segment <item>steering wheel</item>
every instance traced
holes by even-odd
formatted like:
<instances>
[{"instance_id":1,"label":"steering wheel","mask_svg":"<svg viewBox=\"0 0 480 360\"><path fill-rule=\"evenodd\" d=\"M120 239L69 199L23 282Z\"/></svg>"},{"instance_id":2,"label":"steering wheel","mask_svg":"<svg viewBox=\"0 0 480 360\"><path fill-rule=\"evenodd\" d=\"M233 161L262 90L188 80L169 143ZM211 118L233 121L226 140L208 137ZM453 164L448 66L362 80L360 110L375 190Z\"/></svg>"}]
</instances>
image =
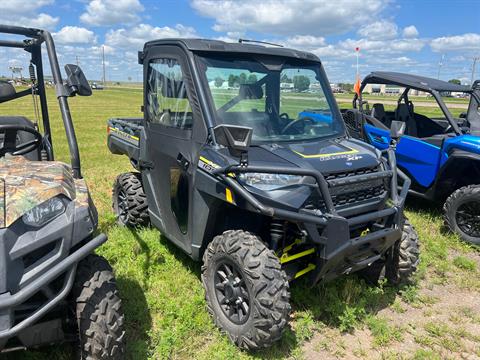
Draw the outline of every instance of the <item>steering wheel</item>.
<instances>
[{"instance_id":1,"label":"steering wheel","mask_svg":"<svg viewBox=\"0 0 480 360\"><path fill-rule=\"evenodd\" d=\"M8 153L14 155L24 155L38 148L42 142L42 135L38 131L33 128L27 126L19 125L0 125L0 134L4 134L3 145L0 149L0 157L6 156L4 155ZM17 144L17 133L23 131L32 134L34 138L23 143Z\"/></svg>"},{"instance_id":2,"label":"steering wheel","mask_svg":"<svg viewBox=\"0 0 480 360\"><path fill-rule=\"evenodd\" d=\"M309 117L301 117L301 118L294 120L289 123L281 130L281 134L285 134L288 130L302 122L308 122L315 123L315 121L313 118Z\"/></svg>"}]
</instances>

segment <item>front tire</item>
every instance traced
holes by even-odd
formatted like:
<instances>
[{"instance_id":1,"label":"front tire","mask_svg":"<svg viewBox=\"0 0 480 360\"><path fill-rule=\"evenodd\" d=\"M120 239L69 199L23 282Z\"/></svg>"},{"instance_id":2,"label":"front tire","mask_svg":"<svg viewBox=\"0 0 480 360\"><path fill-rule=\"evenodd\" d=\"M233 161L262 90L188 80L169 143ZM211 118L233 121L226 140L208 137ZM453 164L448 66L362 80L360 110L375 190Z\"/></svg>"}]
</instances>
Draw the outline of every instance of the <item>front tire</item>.
<instances>
[{"instance_id":1,"label":"front tire","mask_svg":"<svg viewBox=\"0 0 480 360\"><path fill-rule=\"evenodd\" d=\"M205 291L208 310L218 327L227 333L232 342L241 348L252 350L270 346L275 341L280 339L288 321L291 308L289 302L290 297L289 286L285 272L281 268L279 260L272 250L268 249L257 236L244 231L226 231L222 235L216 236L208 246L203 256L202 281Z\"/></svg>"},{"instance_id":2,"label":"front tire","mask_svg":"<svg viewBox=\"0 0 480 360\"><path fill-rule=\"evenodd\" d=\"M445 202L444 209L444 222L446 226L450 231L459 235L461 239L467 242L480 245L480 185L469 185L461 188L452 193Z\"/></svg>"},{"instance_id":3,"label":"front tire","mask_svg":"<svg viewBox=\"0 0 480 360\"><path fill-rule=\"evenodd\" d=\"M82 360L86 359L91 360L103 359L116 360L125 358L125 340L124 317L122 306L112 269L104 258L96 255L89 255L78 264L77 272L73 290L74 307L79 335L79 354L78 358Z\"/></svg>"},{"instance_id":4,"label":"front tire","mask_svg":"<svg viewBox=\"0 0 480 360\"><path fill-rule=\"evenodd\" d=\"M395 243L385 256L385 259L379 260L372 264L368 267L358 272L366 281L372 284L378 284L381 280L386 279L388 283L397 286L412 283L414 275L418 267L419 261L419 241L417 232L407 219L405 222L401 239Z\"/></svg>"}]
</instances>

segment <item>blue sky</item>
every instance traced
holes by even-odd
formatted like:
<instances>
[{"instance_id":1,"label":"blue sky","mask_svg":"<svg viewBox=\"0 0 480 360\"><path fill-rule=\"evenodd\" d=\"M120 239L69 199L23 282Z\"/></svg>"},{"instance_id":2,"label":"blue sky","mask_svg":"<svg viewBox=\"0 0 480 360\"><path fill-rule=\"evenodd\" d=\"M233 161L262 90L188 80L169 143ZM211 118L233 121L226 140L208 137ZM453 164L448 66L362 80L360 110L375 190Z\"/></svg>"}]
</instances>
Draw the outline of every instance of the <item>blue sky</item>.
<instances>
[{"instance_id":1,"label":"blue sky","mask_svg":"<svg viewBox=\"0 0 480 360\"><path fill-rule=\"evenodd\" d=\"M355 47L360 47L361 76L373 70L390 70L416 73L448 80L455 77L469 83L474 57L480 57L480 0L437 1L365 0L261 0L176 0L81 0L71 1L49 0L2 0L0 4L0 23L34 26L49 29L54 35L62 64L79 62L89 79L101 79L101 49L104 45L107 61L107 81L140 80L141 68L136 62L137 52L145 41L163 37L199 37L235 41L240 37L277 42L283 45L313 52L322 59L331 82L353 82L355 74ZM1 59L0 74L8 74L9 65L24 65L26 55L9 50L0 50ZM478 64L476 77L480 79L480 64Z\"/></svg>"}]
</instances>

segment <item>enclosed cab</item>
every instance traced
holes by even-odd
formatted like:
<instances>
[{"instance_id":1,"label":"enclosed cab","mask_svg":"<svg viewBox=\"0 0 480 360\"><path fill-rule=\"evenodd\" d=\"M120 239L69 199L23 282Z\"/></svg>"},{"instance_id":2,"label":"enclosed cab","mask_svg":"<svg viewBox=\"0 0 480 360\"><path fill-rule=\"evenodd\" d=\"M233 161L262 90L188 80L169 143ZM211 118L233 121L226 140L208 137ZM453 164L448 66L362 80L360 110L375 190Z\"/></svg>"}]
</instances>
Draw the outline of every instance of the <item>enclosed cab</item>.
<instances>
[{"instance_id":1,"label":"enclosed cab","mask_svg":"<svg viewBox=\"0 0 480 360\"><path fill-rule=\"evenodd\" d=\"M392 282L408 282L418 263L417 237L411 225L404 221L403 206L409 183L405 175L397 173L393 151L402 130L392 132L393 140L386 159L373 147L348 135L321 62L315 55L291 49L207 40L170 39L148 42L138 57L144 69L144 117L140 119L111 119L108 123L108 146L113 153L127 155L137 171L120 175L114 184L113 203L120 224L134 226L151 223L194 259L203 261L202 276L208 307L216 322L239 347L252 349L267 346L280 337L288 320L290 309L289 281L307 275L312 285L345 274L360 271L372 281L384 275ZM403 188L398 192L397 176L403 177ZM315 109L315 115L306 115L307 109ZM409 260L400 262L400 256Z\"/></svg>"}]
</instances>

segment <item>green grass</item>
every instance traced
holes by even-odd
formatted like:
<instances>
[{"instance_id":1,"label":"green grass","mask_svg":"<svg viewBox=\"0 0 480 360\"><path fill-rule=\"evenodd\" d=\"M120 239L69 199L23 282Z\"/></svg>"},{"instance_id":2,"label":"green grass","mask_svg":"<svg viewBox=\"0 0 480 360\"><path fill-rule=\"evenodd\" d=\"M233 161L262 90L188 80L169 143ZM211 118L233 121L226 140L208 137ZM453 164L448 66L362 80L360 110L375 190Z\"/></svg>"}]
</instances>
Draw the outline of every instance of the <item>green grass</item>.
<instances>
[{"instance_id":1,"label":"green grass","mask_svg":"<svg viewBox=\"0 0 480 360\"><path fill-rule=\"evenodd\" d=\"M402 312L398 299L428 307L429 300L418 296L418 286L404 288L399 296L397 289L386 286L372 287L353 276L343 277L332 282L311 288L302 279L291 285L293 310L291 327L274 347L256 353L241 352L216 329L207 313L200 278L200 264L194 262L164 238L155 229L131 230L116 226L111 208L111 188L116 175L132 169L126 157L112 155L106 147L106 120L110 117L141 117L140 107L142 99L142 89L123 89L117 88L94 92L93 96L84 98L77 97L69 100L80 148L83 171L99 213L99 230L108 233L109 241L97 251L109 259L116 273L126 315L128 358L143 359L206 359L301 358L303 344L326 328L349 332L366 325L372 333L378 347L388 347L389 342L400 340L399 329L377 316L378 311L387 308ZM466 255L479 251L459 241L456 236L442 233L438 208L416 202L408 202L408 215L418 231L422 242L422 259L419 276L437 284L449 281L449 273L457 274L456 281L475 270ZM68 163L69 155L64 132L53 91L49 91L50 114L52 118L53 140L57 159ZM13 354L10 359L69 359L71 354L69 346L59 346L31 352ZM0 114L25 115L33 120L32 100L28 97L0 105ZM470 276L469 288L480 289L478 276ZM458 311L458 315L478 319L465 308ZM416 352L415 358L429 358L430 350ZM454 251L458 259L453 262L449 254ZM336 345L339 357L345 352ZM331 339L335 344L342 339Z\"/></svg>"}]
</instances>

